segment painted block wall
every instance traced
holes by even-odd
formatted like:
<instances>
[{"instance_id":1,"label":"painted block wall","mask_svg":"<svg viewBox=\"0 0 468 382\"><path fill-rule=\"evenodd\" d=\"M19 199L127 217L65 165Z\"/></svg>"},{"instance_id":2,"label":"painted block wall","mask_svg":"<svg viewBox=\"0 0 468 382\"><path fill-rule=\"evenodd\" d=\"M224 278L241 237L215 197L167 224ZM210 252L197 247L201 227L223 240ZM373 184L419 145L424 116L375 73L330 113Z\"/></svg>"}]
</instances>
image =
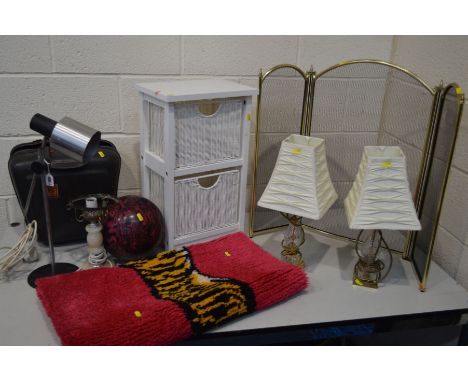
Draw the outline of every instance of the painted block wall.
<instances>
[{"instance_id":1,"label":"painted block wall","mask_svg":"<svg viewBox=\"0 0 468 382\"><path fill-rule=\"evenodd\" d=\"M392 40L391 36L320 36L77 36L0 36L0 160L3 164L0 168L0 236L6 223L5 201L14 195L6 165L10 150L14 145L39 138L29 128L29 121L34 113L39 112L57 120L67 115L103 131L103 137L114 142L122 156L122 169L119 187L119 193L140 193L139 164L138 157L139 147L138 100L134 85L139 82L211 77L215 76L241 82L256 87L259 68L265 69L280 63L293 63L307 70L313 61L317 71L342 60L359 57L373 57L389 60Z\"/></svg>"}]
</instances>

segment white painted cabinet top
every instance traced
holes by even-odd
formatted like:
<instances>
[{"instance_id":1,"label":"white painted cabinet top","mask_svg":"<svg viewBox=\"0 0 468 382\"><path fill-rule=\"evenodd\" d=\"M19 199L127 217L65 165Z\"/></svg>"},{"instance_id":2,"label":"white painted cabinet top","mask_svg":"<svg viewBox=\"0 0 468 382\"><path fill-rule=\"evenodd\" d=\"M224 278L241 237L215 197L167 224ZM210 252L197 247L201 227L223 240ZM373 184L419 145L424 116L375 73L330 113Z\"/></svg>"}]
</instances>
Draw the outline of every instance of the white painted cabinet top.
<instances>
[{"instance_id":1,"label":"white painted cabinet top","mask_svg":"<svg viewBox=\"0 0 468 382\"><path fill-rule=\"evenodd\" d=\"M231 81L219 79L205 79L203 80L192 80L166 81L147 83L140 83L136 84L136 88L141 92L156 98L164 102L174 102L189 101L207 99L224 98L246 96L253 96L258 94L258 89L250 87Z\"/></svg>"}]
</instances>

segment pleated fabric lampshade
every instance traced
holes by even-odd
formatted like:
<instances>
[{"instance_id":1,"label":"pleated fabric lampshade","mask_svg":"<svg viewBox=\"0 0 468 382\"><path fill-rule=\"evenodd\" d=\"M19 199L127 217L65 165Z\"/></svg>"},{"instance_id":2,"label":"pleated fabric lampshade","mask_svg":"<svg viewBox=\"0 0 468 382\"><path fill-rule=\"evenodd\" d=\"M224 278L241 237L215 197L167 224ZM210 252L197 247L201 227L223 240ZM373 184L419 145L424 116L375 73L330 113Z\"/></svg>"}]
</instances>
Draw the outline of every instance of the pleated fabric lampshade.
<instances>
[{"instance_id":1,"label":"pleated fabric lampshade","mask_svg":"<svg viewBox=\"0 0 468 382\"><path fill-rule=\"evenodd\" d=\"M267 186L258 203L259 206L285 213L313 219L320 219L328 210L338 197L331 181L326 160L325 144L323 139L294 134L283 140L274 170Z\"/></svg>"},{"instance_id":2,"label":"pleated fabric lampshade","mask_svg":"<svg viewBox=\"0 0 468 382\"><path fill-rule=\"evenodd\" d=\"M406 161L403 151L397 146L365 146L358 172L352 187L344 201L344 205L350 229L365 229L414 230L420 230L421 226L416 213L410 192L406 166Z\"/></svg>"}]
</instances>

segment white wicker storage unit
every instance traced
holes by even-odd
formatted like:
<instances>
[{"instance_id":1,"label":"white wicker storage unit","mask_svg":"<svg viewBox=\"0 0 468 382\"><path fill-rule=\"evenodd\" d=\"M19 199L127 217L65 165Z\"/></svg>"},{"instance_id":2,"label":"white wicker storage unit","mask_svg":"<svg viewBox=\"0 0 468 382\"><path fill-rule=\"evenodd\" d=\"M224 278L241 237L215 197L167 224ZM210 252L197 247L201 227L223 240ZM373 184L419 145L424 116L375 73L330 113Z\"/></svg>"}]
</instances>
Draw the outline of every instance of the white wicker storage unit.
<instances>
[{"instance_id":1,"label":"white wicker storage unit","mask_svg":"<svg viewBox=\"0 0 468 382\"><path fill-rule=\"evenodd\" d=\"M167 233L167 247L172 248L213 238L220 235L243 230L248 160L252 97L259 92L255 89L231 81L212 79L137 84L141 102L140 119L142 193L160 208L165 217Z\"/></svg>"}]
</instances>

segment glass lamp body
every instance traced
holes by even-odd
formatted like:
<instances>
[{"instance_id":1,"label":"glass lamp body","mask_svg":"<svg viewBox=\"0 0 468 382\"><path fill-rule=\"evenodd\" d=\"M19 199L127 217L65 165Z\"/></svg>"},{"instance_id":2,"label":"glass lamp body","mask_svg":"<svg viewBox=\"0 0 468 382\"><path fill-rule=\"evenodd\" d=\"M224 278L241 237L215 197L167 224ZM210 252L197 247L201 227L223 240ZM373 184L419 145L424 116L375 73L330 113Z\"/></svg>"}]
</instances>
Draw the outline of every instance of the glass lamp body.
<instances>
[{"instance_id":1,"label":"glass lamp body","mask_svg":"<svg viewBox=\"0 0 468 382\"><path fill-rule=\"evenodd\" d=\"M382 257L385 252L387 253L391 262L391 253L384 239L383 239L381 230L361 230L356 242L355 249L359 259L354 268L353 284L366 287L377 288L379 283L385 278L386 274L382 275L385 265L383 261L378 257ZM388 270L392 267L389 265L387 269Z\"/></svg>"},{"instance_id":2,"label":"glass lamp body","mask_svg":"<svg viewBox=\"0 0 468 382\"><path fill-rule=\"evenodd\" d=\"M305 266L302 255L299 248L305 241L305 235L304 230L302 224L302 217L292 215L282 214L289 220L289 224L287 229L284 234L284 238L282 244L283 249L281 253L281 257L283 261L299 266L303 268Z\"/></svg>"}]
</instances>

